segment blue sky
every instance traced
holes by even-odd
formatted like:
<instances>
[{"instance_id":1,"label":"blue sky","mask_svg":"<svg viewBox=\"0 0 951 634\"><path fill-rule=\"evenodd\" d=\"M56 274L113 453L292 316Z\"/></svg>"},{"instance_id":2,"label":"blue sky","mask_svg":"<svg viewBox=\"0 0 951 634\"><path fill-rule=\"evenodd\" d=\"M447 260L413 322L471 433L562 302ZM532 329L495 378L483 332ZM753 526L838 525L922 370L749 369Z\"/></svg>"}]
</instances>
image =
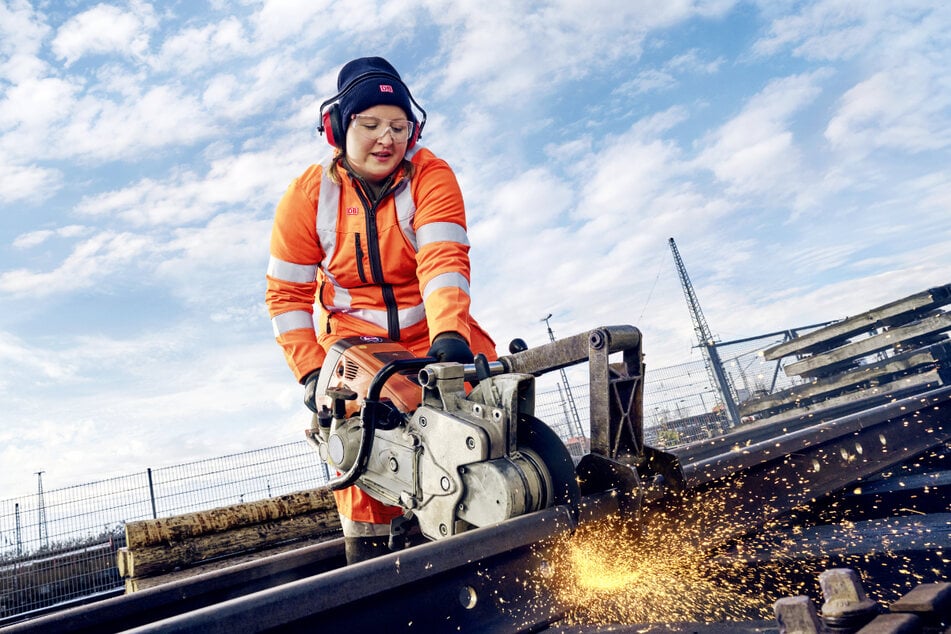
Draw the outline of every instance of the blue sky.
<instances>
[{"instance_id":1,"label":"blue sky","mask_svg":"<svg viewBox=\"0 0 951 634\"><path fill-rule=\"evenodd\" d=\"M692 327L666 239L674 236L712 330L725 341L843 317L951 280L951 11L945 2L820 0L816 2L565 0L558 2L392 1L0 2L0 498L32 492L40 469L48 489L299 439L310 418L272 334L262 299L273 208L291 179L330 150L315 132L317 105L334 92L336 72L352 57L381 54L395 64L430 117L421 141L454 166L466 197L472 247L474 312L503 350L514 336L535 344L548 340L542 318L551 313L555 334L566 336L605 324L631 323L642 329L649 368L696 359Z\"/></svg>"}]
</instances>

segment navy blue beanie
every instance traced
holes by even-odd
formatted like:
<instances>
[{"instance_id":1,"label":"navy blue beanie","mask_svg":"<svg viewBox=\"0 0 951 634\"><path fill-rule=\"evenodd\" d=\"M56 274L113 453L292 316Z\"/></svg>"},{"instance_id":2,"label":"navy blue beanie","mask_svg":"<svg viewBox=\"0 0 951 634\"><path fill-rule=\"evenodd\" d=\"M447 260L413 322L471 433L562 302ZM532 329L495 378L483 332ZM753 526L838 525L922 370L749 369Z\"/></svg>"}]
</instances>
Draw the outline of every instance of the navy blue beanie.
<instances>
[{"instance_id":1,"label":"navy blue beanie","mask_svg":"<svg viewBox=\"0 0 951 634\"><path fill-rule=\"evenodd\" d=\"M338 92L346 92L339 98L339 107L344 131L349 127L351 116L377 105L394 105L403 109L409 120L416 122L416 117L412 110L409 92L402 82L396 69L387 61L380 57L366 57L349 61L339 72L337 84ZM362 79L358 77L367 74L371 75Z\"/></svg>"}]
</instances>

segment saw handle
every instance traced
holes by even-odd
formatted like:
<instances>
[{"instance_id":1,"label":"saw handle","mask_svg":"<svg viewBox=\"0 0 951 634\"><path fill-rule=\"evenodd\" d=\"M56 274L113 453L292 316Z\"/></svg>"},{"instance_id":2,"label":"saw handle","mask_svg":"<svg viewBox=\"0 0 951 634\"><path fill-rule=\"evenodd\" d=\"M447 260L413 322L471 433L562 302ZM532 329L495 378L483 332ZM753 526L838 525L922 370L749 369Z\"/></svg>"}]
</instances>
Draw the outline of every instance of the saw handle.
<instances>
[{"instance_id":1,"label":"saw handle","mask_svg":"<svg viewBox=\"0 0 951 634\"><path fill-rule=\"evenodd\" d=\"M382 367L371 380L361 411L362 430L357 457L349 470L336 478L330 480L329 487L333 490L339 490L354 485L366 469L371 453L375 431L379 428L385 430L395 428L403 418L403 414L396 409L391 403L381 400L382 390L387 380L397 373L410 370L418 371L438 360L429 357L396 359ZM489 376L505 373L508 369L499 361L487 362L484 357L479 363L463 364L463 370L466 381L476 382ZM335 403L345 403L342 399L335 399Z\"/></svg>"},{"instance_id":2,"label":"saw handle","mask_svg":"<svg viewBox=\"0 0 951 634\"><path fill-rule=\"evenodd\" d=\"M363 422L360 444L357 457L349 470L345 473L329 481L328 485L331 490L340 490L348 487L354 484L365 471L370 455L375 428L372 420L368 420Z\"/></svg>"},{"instance_id":3,"label":"saw handle","mask_svg":"<svg viewBox=\"0 0 951 634\"><path fill-rule=\"evenodd\" d=\"M394 429L403 415L391 404L380 400L383 387L388 379L399 372L409 370L418 370L426 365L436 362L434 358L424 357L420 358L399 359L392 361L380 369L370 382L361 411L362 430L356 459L350 469L328 483L329 488L336 490L344 489L356 483L365 470L370 458L374 435L377 428L384 429Z\"/></svg>"},{"instance_id":4,"label":"saw handle","mask_svg":"<svg viewBox=\"0 0 951 634\"><path fill-rule=\"evenodd\" d=\"M371 401L378 401L384 385L387 380L396 373L407 370L417 370L421 369L427 365L438 362L432 357L415 358L399 359L392 361L381 368L372 379L368 387L366 400Z\"/></svg>"}]
</instances>

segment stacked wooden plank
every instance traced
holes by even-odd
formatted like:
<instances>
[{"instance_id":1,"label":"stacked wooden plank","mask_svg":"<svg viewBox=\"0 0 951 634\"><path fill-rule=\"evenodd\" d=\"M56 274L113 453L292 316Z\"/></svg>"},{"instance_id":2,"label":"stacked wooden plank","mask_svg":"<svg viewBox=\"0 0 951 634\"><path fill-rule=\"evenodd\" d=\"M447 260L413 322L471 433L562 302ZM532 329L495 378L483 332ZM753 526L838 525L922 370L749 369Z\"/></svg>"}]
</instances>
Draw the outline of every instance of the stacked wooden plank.
<instances>
[{"instance_id":1,"label":"stacked wooden plank","mask_svg":"<svg viewBox=\"0 0 951 634\"><path fill-rule=\"evenodd\" d=\"M876 406L891 400L951 383L951 342L947 334L951 329L951 314L941 308L951 303L951 284L912 295L842 320L764 350L763 355L768 362L786 359L783 369L787 376L800 378L802 382L791 388L755 397L740 404L740 414L747 420L782 422L795 419L838 416Z\"/></svg>"},{"instance_id":2,"label":"stacked wooden plank","mask_svg":"<svg viewBox=\"0 0 951 634\"><path fill-rule=\"evenodd\" d=\"M117 559L119 573L125 580L127 592L132 592L194 574L232 565L260 556L263 550L271 554L339 536L340 524L332 493L328 488L293 493L264 500L163 518L126 523L126 547L119 550Z\"/></svg>"}]
</instances>

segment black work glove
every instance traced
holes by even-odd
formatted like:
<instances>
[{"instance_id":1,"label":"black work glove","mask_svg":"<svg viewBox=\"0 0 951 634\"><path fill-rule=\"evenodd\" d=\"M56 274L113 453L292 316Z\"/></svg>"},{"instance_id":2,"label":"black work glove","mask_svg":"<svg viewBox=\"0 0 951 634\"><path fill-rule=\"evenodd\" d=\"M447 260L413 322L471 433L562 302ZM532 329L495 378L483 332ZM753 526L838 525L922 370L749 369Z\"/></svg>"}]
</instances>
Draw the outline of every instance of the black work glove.
<instances>
[{"instance_id":1,"label":"black work glove","mask_svg":"<svg viewBox=\"0 0 951 634\"><path fill-rule=\"evenodd\" d=\"M438 335L434 340L426 356L435 358L438 362L453 362L469 364L473 363L474 359L474 355L465 339L460 335L454 332L446 332Z\"/></svg>"},{"instance_id":2,"label":"black work glove","mask_svg":"<svg viewBox=\"0 0 951 634\"><path fill-rule=\"evenodd\" d=\"M319 408L316 403L316 388L320 372L320 367L311 372L304 378L302 382L304 385L304 403L312 412L317 413Z\"/></svg>"}]
</instances>

